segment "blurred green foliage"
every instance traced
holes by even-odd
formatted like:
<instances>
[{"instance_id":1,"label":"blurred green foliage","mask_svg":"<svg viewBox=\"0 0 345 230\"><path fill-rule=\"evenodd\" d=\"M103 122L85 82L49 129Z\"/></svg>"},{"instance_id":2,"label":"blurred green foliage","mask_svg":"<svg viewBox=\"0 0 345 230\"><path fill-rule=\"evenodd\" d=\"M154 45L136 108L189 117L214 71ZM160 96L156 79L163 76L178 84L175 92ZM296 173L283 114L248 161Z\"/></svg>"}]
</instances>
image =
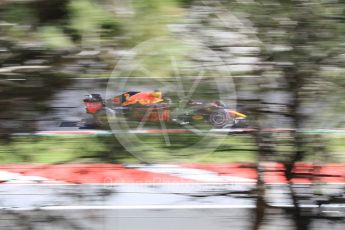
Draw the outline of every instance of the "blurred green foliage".
<instances>
[{"instance_id":1,"label":"blurred green foliage","mask_svg":"<svg viewBox=\"0 0 345 230\"><path fill-rule=\"evenodd\" d=\"M68 163L77 162L92 163L97 162L120 163L136 163L140 162L140 157L134 156L127 152L121 144L113 136L28 136L16 137L10 144L0 145L0 161L3 163ZM163 137L154 135L148 136L141 136L147 143L152 144L155 151L143 152L141 157L147 157L154 162L163 162L167 161L171 163L186 162L212 162L216 163L233 162L251 162L255 161L255 147L250 136L244 135L240 135L227 138L222 145L219 146L217 151L202 156L188 152L179 152L178 149L186 146L181 145L193 145L194 135L187 135L170 134L172 141L174 144L170 146L166 146L165 142L160 140ZM174 153L170 152L169 149L177 149ZM176 140L181 138L185 141L183 142Z\"/></svg>"},{"instance_id":2,"label":"blurred green foliage","mask_svg":"<svg viewBox=\"0 0 345 230\"><path fill-rule=\"evenodd\" d=\"M167 26L167 24L175 22L182 15L183 11L178 5L176 0L168 0L164 1L156 0L149 0L145 1L139 0L133 0L133 6L135 11L135 15L127 22L128 24L130 40L132 44L137 44L146 40L163 36L167 36L169 33Z\"/></svg>"},{"instance_id":3,"label":"blurred green foliage","mask_svg":"<svg viewBox=\"0 0 345 230\"><path fill-rule=\"evenodd\" d=\"M132 46L148 39L157 37L167 35L168 31L166 25L174 21L182 16L183 11L178 0L173 0L162 1L154 0L149 0L145 1L137 0L133 1L132 6L134 11L133 15L126 17L119 17L114 11L117 7L116 2L114 6L106 2L91 0L75 0L71 1L67 0L62 1L56 0L45 1L39 0L31 4L23 2L9 3L0 6L0 18L5 22L14 23L18 30L23 26L29 26L30 33L34 34L41 31L40 26L59 27L54 29L43 29L44 33L43 40L47 39L49 47L51 37L57 36L61 37L61 32L78 44L78 40L86 47L92 45L101 45L102 42L108 42L103 45L110 45L121 41L123 45L128 45ZM124 42L115 37L120 35L127 36ZM69 44L62 41L60 45ZM37 37L42 39L42 36Z\"/></svg>"},{"instance_id":4,"label":"blurred green foliage","mask_svg":"<svg viewBox=\"0 0 345 230\"><path fill-rule=\"evenodd\" d=\"M74 1L70 1L67 8L69 13L69 19L67 27L72 30L77 32L78 36L82 39L81 44L84 46L92 45L96 45L100 46L102 41L110 36L120 34L121 28L121 24L118 18L103 6L94 1L88 0L78 0Z\"/></svg>"},{"instance_id":5,"label":"blurred green foliage","mask_svg":"<svg viewBox=\"0 0 345 230\"><path fill-rule=\"evenodd\" d=\"M52 49L57 48L57 49L62 48L69 48L73 47L73 44L69 38L66 34L64 34L62 30L57 27L51 26L44 26L42 27L41 27L37 33L38 33L38 37L39 37L45 41L47 47Z\"/></svg>"}]
</instances>

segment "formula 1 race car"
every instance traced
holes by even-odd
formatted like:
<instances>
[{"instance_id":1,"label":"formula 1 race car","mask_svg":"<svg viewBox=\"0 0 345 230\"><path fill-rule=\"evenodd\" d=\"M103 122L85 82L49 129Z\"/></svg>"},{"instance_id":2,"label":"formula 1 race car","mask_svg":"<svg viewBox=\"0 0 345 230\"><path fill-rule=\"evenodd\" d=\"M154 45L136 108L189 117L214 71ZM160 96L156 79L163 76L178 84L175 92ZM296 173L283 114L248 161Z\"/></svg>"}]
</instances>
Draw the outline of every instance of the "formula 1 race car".
<instances>
[{"instance_id":1,"label":"formula 1 race car","mask_svg":"<svg viewBox=\"0 0 345 230\"><path fill-rule=\"evenodd\" d=\"M100 94L93 94L87 95L83 101L86 108L87 113L92 115L92 119L94 124L99 127L105 127L107 122L106 118L106 114L110 112L116 117L123 117L130 121L166 122L170 122L181 125L191 125L202 122L210 125L214 128L227 128L242 127L246 126L246 115L244 114L227 108L225 104L220 101L209 102L195 101L191 100L184 102L173 103L171 99L163 97L161 91L137 92L130 91L106 100L103 99Z\"/></svg>"}]
</instances>

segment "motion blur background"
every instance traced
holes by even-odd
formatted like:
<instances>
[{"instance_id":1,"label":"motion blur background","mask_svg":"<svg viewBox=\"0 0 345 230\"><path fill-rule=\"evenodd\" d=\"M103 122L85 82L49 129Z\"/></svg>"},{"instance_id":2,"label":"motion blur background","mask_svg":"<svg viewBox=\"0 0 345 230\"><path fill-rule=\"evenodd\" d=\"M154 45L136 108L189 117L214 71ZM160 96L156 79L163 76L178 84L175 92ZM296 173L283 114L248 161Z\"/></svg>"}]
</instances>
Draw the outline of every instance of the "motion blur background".
<instances>
[{"instance_id":1,"label":"motion blur background","mask_svg":"<svg viewBox=\"0 0 345 230\"><path fill-rule=\"evenodd\" d=\"M0 164L39 163L59 164L66 163L148 163L164 161L170 163L223 163L240 162L251 163L258 176L256 189L246 194L255 200L256 207L250 228L259 229L270 216L269 205L265 197L265 162L280 162L284 167L281 172L288 180L300 177L319 182L321 177L331 178L335 175L322 175L316 171L325 164L343 165L345 158L345 93L345 2L341 0L222 0L217 1L179 0L1 0L0 8ZM43 135L40 131L80 131L78 124L86 117L82 101L85 94L99 93L105 96L109 77L114 81L126 78L130 86L123 91L136 88L153 90L157 87L170 93L177 90L164 86L175 81L177 75L187 88L190 81L200 74L200 68L204 77L232 83L230 95L236 94L236 105L234 109L248 114L250 132L231 133L219 142L219 136L209 137L214 144L202 148L210 153L202 155L198 154L200 135L193 133L170 133L171 145L167 146L165 136L138 134L139 138L146 146L141 157L134 156L112 135ZM315 204L332 203L345 207L344 184L336 189L319 186L300 190L292 188L282 192L290 194L293 206L283 210L291 214L291 228L304 229L317 228L313 221L323 218L341 228L344 224L344 209L323 212L301 208L302 200ZM205 99L226 94L202 79L194 97ZM300 174L293 168L297 162L306 162L316 167L302 169ZM341 172L334 176L344 180L343 166L339 166ZM118 65L129 59L131 65Z\"/></svg>"}]
</instances>

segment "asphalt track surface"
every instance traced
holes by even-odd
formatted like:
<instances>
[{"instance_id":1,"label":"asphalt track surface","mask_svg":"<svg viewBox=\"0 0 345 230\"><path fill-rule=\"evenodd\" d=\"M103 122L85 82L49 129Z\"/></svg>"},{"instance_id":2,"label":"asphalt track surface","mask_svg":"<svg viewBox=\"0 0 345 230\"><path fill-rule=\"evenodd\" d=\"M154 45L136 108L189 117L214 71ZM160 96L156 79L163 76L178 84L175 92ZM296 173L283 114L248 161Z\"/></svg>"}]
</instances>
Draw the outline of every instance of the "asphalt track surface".
<instances>
[{"instance_id":1,"label":"asphalt track surface","mask_svg":"<svg viewBox=\"0 0 345 230\"><path fill-rule=\"evenodd\" d=\"M232 191L245 190L247 185L240 186L234 185L180 185L142 185L138 184L134 185L129 184L110 187L103 187L92 185L37 185L33 186L21 185L10 185L0 186L3 207L1 211L0 226L7 229L15 229L26 224L34 224L35 229L62 229L64 225L71 226L79 226L83 229L191 229L246 229L250 228L254 207L254 202L252 198L217 195L217 192L222 192L226 189ZM283 229L291 229L291 223L288 216L282 212L277 212L267 225L279 224ZM334 224L334 229L340 229L341 225ZM23 220L18 220L18 215Z\"/></svg>"},{"instance_id":2,"label":"asphalt track surface","mask_svg":"<svg viewBox=\"0 0 345 230\"><path fill-rule=\"evenodd\" d=\"M194 164L172 165L124 165L102 164L36 165L0 165L0 225L1 229L28 229L28 225L35 229L86 229L237 229L247 229L252 225L251 221L255 206L255 199L251 191L255 188L255 171L249 164ZM267 188L266 198L272 213L266 221L264 230L278 225L280 229L293 229L290 216L281 209L293 206L286 191L288 191L286 180L281 175L281 165L274 163L266 164L267 173L265 177ZM323 190L335 194L343 193L345 174L345 168L343 164L332 164L319 168L315 175L318 180L317 185L306 177L294 181L294 189L298 189L302 194L308 194L312 189ZM331 214L339 219L345 217L345 204L330 203L320 204L306 200L299 204L306 210L323 215ZM331 226L335 229L342 229L343 222L331 221L320 218L312 221L313 229L323 229ZM295 169L302 174L311 169L313 165L304 165Z\"/></svg>"},{"instance_id":3,"label":"asphalt track surface","mask_svg":"<svg viewBox=\"0 0 345 230\"><path fill-rule=\"evenodd\" d=\"M155 208L142 209L119 209L66 209L48 210L50 209L32 211L32 210L17 212L20 214L15 214L2 211L0 227L3 229L13 230L28 229L59 229L79 229L112 230L142 230L163 229L174 230L178 229L187 230L196 229L200 230L251 229L253 217L253 208L210 208L208 209L188 208L153 209ZM266 219L261 229L277 229L290 230L294 229L293 224L287 215L282 212L274 211L277 212ZM330 223L329 221L320 219L312 222L310 229L326 229L343 230L343 223Z\"/></svg>"},{"instance_id":4,"label":"asphalt track surface","mask_svg":"<svg viewBox=\"0 0 345 230\"><path fill-rule=\"evenodd\" d=\"M89 185L0 185L2 206L0 210L0 229L7 229L121 229L131 230L136 229L195 229L207 230L240 229L250 229L255 208L255 200L244 192L253 185L222 184L224 185L196 184L191 185L187 184L144 184L126 185L113 185L109 186ZM290 204L280 202L268 209L270 213L265 221L263 229L294 229L291 216L280 208ZM313 210L322 214L333 213L343 215L345 208L336 205L318 206L307 204L303 206L304 210ZM312 229L322 229L331 228L337 230L343 229L343 222L319 218L312 221ZM275 188L276 194L281 194L282 186ZM224 195L224 191L234 192L234 196ZM274 192L274 188L268 191Z\"/></svg>"},{"instance_id":5,"label":"asphalt track surface","mask_svg":"<svg viewBox=\"0 0 345 230\"><path fill-rule=\"evenodd\" d=\"M59 229L63 228L72 229L77 225L81 229L197 229L224 229L233 224L232 222L241 216L246 216L254 207L254 199L229 197L218 194L227 191L240 191L245 192L254 187L252 183L238 185L226 183L201 183L196 180L200 175L201 171L189 171L179 176L173 175L173 166L165 166L149 166L93 165L47 166L17 165L15 166L2 166L0 172L3 183L0 187L1 205L0 227L8 229L21 229L17 226L28 226L34 222L34 229ZM209 180L216 180L218 175L203 172ZM246 220L238 224L244 229L249 225ZM52 215L57 223L52 225ZM171 173L162 173L162 168ZM18 216L20 216L25 221L18 221Z\"/></svg>"}]
</instances>

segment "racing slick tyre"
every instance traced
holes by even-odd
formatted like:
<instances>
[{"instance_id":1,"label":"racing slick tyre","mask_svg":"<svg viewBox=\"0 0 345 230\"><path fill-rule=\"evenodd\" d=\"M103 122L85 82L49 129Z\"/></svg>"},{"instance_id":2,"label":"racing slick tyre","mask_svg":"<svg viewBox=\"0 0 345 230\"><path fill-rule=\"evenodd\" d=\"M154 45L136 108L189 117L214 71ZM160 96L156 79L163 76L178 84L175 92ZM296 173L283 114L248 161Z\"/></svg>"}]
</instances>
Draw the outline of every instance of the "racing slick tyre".
<instances>
[{"instance_id":1,"label":"racing slick tyre","mask_svg":"<svg viewBox=\"0 0 345 230\"><path fill-rule=\"evenodd\" d=\"M223 109L219 109L219 110L212 112L209 117L209 121L214 128L219 128L232 127L235 123L234 119L229 115L227 111Z\"/></svg>"}]
</instances>

